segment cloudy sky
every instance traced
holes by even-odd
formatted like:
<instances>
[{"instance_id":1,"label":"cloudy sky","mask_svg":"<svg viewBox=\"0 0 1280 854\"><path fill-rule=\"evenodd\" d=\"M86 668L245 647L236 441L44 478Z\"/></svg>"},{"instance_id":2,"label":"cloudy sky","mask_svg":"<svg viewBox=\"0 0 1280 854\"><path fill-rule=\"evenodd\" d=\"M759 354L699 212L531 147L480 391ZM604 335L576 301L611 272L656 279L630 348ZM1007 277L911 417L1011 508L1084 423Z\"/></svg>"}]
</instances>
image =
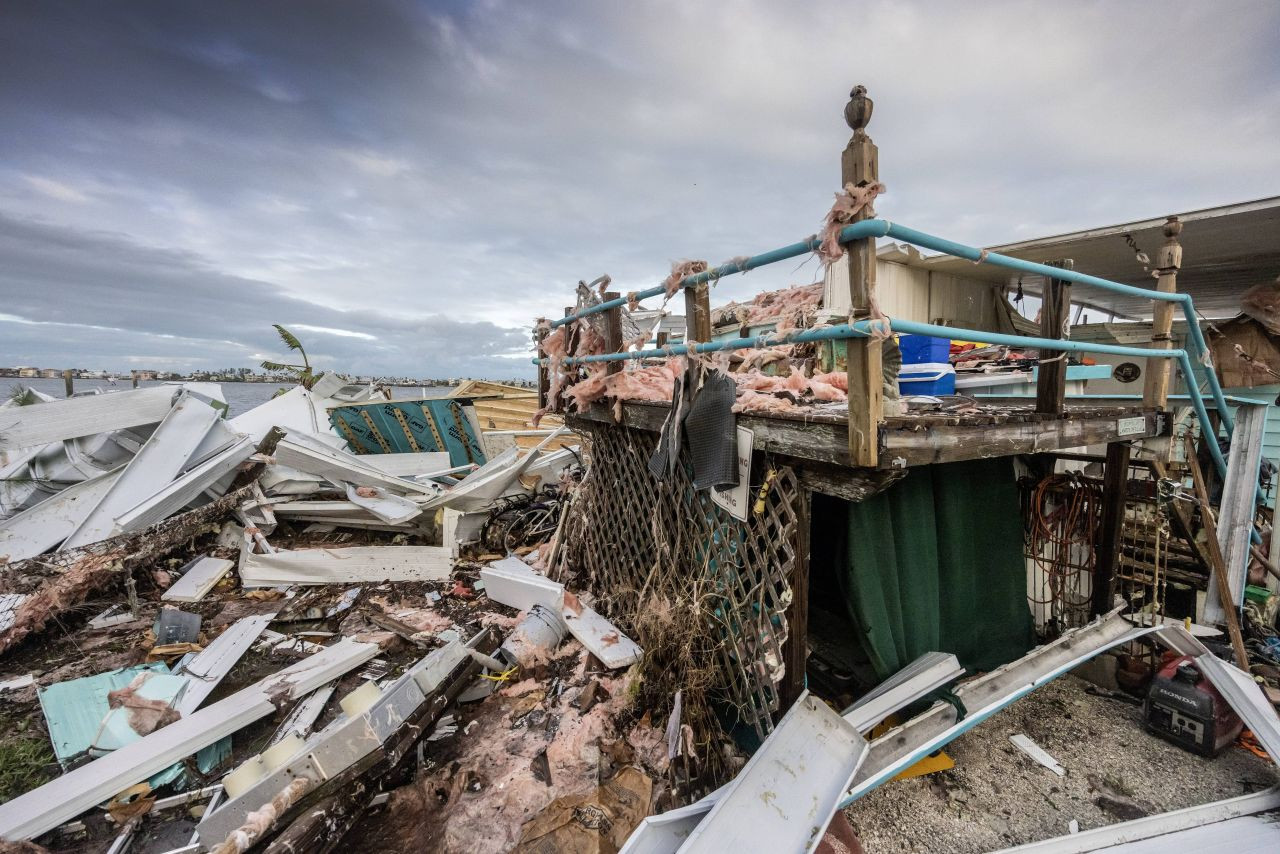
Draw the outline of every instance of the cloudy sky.
<instances>
[{"instance_id":1,"label":"cloudy sky","mask_svg":"<svg viewBox=\"0 0 1280 854\"><path fill-rule=\"evenodd\" d=\"M245 2L4 0L0 19L0 363L109 368L246 366L282 355L270 324L292 326L321 365L353 372L423 376L528 376L529 327L535 315L561 313L577 280L608 272L621 291L656 284L677 258L720 260L798 240L815 230L838 184L844 102L853 83L867 84L877 105L871 126L889 193L876 205L883 216L971 243L997 243L1280 193L1280 4L1272 2L843 2L479 3L396 0ZM816 278L813 262L723 282L714 301Z\"/></svg>"}]
</instances>

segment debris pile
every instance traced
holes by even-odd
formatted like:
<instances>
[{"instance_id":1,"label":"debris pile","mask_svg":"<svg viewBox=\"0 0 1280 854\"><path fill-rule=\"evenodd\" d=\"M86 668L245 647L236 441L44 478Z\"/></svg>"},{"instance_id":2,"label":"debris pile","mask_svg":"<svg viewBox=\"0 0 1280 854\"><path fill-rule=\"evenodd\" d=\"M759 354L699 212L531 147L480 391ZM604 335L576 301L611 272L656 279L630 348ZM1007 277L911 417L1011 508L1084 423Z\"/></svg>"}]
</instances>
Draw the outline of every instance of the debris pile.
<instances>
[{"instance_id":1,"label":"debris pile","mask_svg":"<svg viewBox=\"0 0 1280 854\"><path fill-rule=\"evenodd\" d=\"M385 839L397 825L409 838L429 826L433 850L507 850L516 845L582 845L598 836L616 850L667 789L664 735L635 706L641 648L572 591L541 573L582 469L582 453L562 427L528 450L514 445L463 466L439 452L357 454L330 424L333 408L375 400L372 390L320 379L229 420L217 388L162 387L55 401L32 395L0 433L7 472L30 475L6 479L0 540L6 553L0 645L15 676L0 680L0 715L24 725L7 740L28 760L0 802L0 838L38 841L52 850L110 846L113 851L330 850L346 835ZM478 845L477 827L499 812L509 818Z\"/></svg>"}]
</instances>

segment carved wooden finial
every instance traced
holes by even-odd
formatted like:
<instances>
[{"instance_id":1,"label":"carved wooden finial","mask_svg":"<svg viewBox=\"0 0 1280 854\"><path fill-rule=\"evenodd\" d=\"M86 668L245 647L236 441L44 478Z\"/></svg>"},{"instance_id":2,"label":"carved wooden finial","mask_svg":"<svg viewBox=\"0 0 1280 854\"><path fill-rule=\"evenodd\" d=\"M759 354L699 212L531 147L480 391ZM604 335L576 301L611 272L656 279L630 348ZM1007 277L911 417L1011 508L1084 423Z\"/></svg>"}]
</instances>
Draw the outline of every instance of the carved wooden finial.
<instances>
[{"instance_id":1,"label":"carved wooden finial","mask_svg":"<svg viewBox=\"0 0 1280 854\"><path fill-rule=\"evenodd\" d=\"M873 110L873 102L867 95L867 88L860 84L852 89L849 101L846 105L844 114L848 126L857 133L863 133L871 118Z\"/></svg>"},{"instance_id":2,"label":"carved wooden finial","mask_svg":"<svg viewBox=\"0 0 1280 854\"><path fill-rule=\"evenodd\" d=\"M1169 216L1163 226L1163 234L1169 240L1176 240L1182 230L1183 226L1177 216Z\"/></svg>"}]
</instances>

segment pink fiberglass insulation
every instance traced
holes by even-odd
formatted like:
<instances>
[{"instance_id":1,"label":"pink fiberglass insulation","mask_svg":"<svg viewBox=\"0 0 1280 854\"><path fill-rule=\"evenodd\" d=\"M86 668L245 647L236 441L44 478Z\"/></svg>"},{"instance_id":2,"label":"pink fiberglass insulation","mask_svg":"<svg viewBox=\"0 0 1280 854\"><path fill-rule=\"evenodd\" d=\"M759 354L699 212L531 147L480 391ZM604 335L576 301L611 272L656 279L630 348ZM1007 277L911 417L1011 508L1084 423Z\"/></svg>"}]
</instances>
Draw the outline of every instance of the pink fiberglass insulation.
<instances>
[{"instance_id":1,"label":"pink fiberglass insulation","mask_svg":"<svg viewBox=\"0 0 1280 854\"><path fill-rule=\"evenodd\" d=\"M839 371L835 371L826 373L817 374L811 379L816 382L834 386L847 394L848 386L848 377L847 372Z\"/></svg>"},{"instance_id":2,"label":"pink fiberglass insulation","mask_svg":"<svg viewBox=\"0 0 1280 854\"><path fill-rule=\"evenodd\" d=\"M794 411L795 407L790 400L754 391L748 390L740 394L733 408L734 413L744 412L763 413L784 413Z\"/></svg>"},{"instance_id":3,"label":"pink fiberglass insulation","mask_svg":"<svg viewBox=\"0 0 1280 854\"><path fill-rule=\"evenodd\" d=\"M680 288L680 283L688 276L707 271L708 267L707 261L695 260L684 260L673 263L671 272L663 284L665 294L668 299L674 295Z\"/></svg>"},{"instance_id":4,"label":"pink fiberglass insulation","mask_svg":"<svg viewBox=\"0 0 1280 854\"><path fill-rule=\"evenodd\" d=\"M847 225L853 222L856 215L865 209L870 215L874 215L872 205L876 197L887 191L883 184L876 182L861 186L846 184L844 190L836 193L834 203L826 217L817 254L824 263L829 265L843 256L845 249L838 239L840 231Z\"/></svg>"},{"instance_id":5,"label":"pink fiberglass insulation","mask_svg":"<svg viewBox=\"0 0 1280 854\"><path fill-rule=\"evenodd\" d=\"M764 323L777 319L779 323L779 330L784 331L800 326L807 320L811 320L813 315L820 306L823 294L824 284L820 282L808 285L799 286L758 294L748 306L743 323L750 326Z\"/></svg>"},{"instance_id":6,"label":"pink fiberglass insulation","mask_svg":"<svg viewBox=\"0 0 1280 854\"><path fill-rule=\"evenodd\" d=\"M790 360L794 355L794 345L784 344L745 351L742 355L742 361L737 369L740 373L762 368L777 361Z\"/></svg>"}]
</instances>

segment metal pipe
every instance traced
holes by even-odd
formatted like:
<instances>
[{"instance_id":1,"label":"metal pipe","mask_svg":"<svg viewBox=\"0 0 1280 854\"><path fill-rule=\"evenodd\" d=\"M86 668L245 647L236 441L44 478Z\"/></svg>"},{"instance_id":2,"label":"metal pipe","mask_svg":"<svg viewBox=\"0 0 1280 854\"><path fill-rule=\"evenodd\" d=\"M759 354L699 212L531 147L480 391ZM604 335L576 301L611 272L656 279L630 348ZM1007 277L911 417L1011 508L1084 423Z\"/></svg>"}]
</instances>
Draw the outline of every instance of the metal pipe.
<instances>
[{"instance_id":1,"label":"metal pipe","mask_svg":"<svg viewBox=\"0 0 1280 854\"><path fill-rule=\"evenodd\" d=\"M732 261L700 273L687 276L679 283L678 288L685 288L719 279L725 276L744 272L783 260L801 256L817 250L822 240L816 235L796 243L750 257L740 262ZM602 302L582 309L566 317L550 321L549 325L553 328L573 321L577 319L627 305L630 299L639 300L664 294L666 290L662 284L636 292L630 296ZM844 243L868 237L886 237L890 225L888 221L872 219L846 226L841 232L839 242Z\"/></svg>"}]
</instances>

